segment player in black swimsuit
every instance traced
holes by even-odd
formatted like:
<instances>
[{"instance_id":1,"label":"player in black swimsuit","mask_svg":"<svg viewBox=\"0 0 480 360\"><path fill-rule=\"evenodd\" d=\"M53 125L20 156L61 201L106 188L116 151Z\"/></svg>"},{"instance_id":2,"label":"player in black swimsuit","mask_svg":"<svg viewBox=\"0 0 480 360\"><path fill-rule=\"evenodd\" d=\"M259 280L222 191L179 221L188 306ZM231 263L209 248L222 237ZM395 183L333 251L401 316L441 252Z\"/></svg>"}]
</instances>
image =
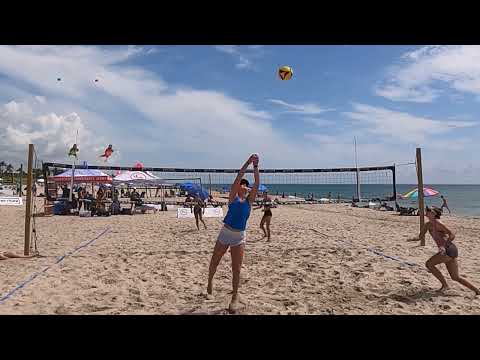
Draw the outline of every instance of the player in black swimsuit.
<instances>
[{"instance_id":1,"label":"player in black swimsuit","mask_svg":"<svg viewBox=\"0 0 480 360\"><path fill-rule=\"evenodd\" d=\"M271 237L270 225L272 217L272 213L271 208L272 204L271 200L268 196L268 192L264 192L264 196L261 205L255 208L255 209L259 209L263 207L263 210L264 214L261 221L260 226L264 233L264 237L267 237L267 241L270 241ZM264 226L264 225L266 225L266 230Z\"/></svg>"},{"instance_id":2,"label":"player in black swimsuit","mask_svg":"<svg viewBox=\"0 0 480 360\"><path fill-rule=\"evenodd\" d=\"M193 210L195 218L197 229L200 230L199 225L199 219L203 224L206 230L207 228L202 216L204 214L206 205L205 204L200 198L196 198L195 200L194 198L194 205Z\"/></svg>"},{"instance_id":3,"label":"player in black swimsuit","mask_svg":"<svg viewBox=\"0 0 480 360\"><path fill-rule=\"evenodd\" d=\"M458 256L458 250L453 242L455 236L440 220L442 213L442 209L431 207L433 208L426 207L426 217L430 220L424 226L419 236L407 240L410 241L418 241L423 238L428 231L438 246L439 251L426 262L426 266L431 273L441 282L442 286L439 291L449 290L449 287L442 273L435 266L443 263L445 264L450 275L453 280L458 282L469 289L475 292L476 295L480 295L480 290L473 285L468 281L459 275Z\"/></svg>"}]
</instances>

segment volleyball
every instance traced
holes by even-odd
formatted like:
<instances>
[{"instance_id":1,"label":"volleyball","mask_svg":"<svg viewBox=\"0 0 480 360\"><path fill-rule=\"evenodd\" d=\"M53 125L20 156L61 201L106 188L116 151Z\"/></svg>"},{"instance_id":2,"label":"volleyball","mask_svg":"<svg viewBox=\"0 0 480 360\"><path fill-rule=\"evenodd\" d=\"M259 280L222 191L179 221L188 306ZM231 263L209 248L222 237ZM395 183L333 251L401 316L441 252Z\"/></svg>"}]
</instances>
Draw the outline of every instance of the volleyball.
<instances>
[{"instance_id":1,"label":"volleyball","mask_svg":"<svg viewBox=\"0 0 480 360\"><path fill-rule=\"evenodd\" d=\"M283 66L278 69L278 74L281 80L289 80L292 78L293 74L293 69L289 66Z\"/></svg>"}]
</instances>

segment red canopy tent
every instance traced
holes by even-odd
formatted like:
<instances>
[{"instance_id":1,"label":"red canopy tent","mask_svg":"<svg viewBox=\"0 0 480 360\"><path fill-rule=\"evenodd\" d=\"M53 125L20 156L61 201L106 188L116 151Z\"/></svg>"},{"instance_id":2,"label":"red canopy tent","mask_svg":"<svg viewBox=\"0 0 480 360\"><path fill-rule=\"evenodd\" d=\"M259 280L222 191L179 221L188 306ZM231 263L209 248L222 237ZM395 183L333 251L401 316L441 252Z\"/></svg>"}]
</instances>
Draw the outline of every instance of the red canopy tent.
<instances>
[{"instance_id":1,"label":"red canopy tent","mask_svg":"<svg viewBox=\"0 0 480 360\"><path fill-rule=\"evenodd\" d=\"M89 169L75 169L74 176L74 183L91 183L108 184L112 183L112 178L106 174L99 170ZM72 169L68 169L68 170L58 175L49 177L49 180L58 183L70 183L72 176Z\"/></svg>"}]
</instances>

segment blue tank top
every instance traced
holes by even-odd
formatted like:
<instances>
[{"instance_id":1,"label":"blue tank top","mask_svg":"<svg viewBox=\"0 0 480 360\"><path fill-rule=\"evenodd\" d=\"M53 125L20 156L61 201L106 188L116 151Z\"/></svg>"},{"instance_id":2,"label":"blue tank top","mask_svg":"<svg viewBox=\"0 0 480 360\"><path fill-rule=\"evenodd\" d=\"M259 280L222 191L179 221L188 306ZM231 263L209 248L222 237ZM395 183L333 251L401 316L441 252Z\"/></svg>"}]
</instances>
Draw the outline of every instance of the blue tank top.
<instances>
[{"instance_id":1,"label":"blue tank top","mask_svg":"<svg viewBox=\"0 0 480 360\"><path fill-rule=\"evenodd\" d=\"M239 197L236 197L233 202L229 204L227 214L224 219L224 223L232 228L237 230L244 231L246 228L247 221L250 215L251 210L251 206L248 200L240 201Z\"/></svg>"}]
</instances>

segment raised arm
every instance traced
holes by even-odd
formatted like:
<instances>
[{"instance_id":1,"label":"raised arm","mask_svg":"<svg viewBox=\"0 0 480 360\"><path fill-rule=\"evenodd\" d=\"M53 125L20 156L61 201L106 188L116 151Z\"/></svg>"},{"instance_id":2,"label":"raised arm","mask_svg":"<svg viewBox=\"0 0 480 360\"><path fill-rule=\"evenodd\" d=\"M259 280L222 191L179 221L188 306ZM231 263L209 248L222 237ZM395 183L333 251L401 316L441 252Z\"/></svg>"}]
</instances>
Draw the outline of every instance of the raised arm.
<instances>
[{"instance_id":1,"label":"raised arm","mask_svg":"<svg viewBox=\"0 0 480 360\"><path fill-rule=\"evenodd\" d=\"M254 176L255 182L249 195L249 199L250 204L253 204L256 198L258 190L259 184L260 186L259 166L259 159L258 155L255 154L253 159L254 171Z\"/></svg>"},{"instance_id":2,"label":"raised arm","mask_svg":"<svg viewBox=\"0 0 480 360\"><path fill-rule=\"evenodd\" d=\"M254 156L250 156L248 160L247 160L239 171L235 180L231 187L230 193L229 196L229 204L233 202L238 191L240 184L240 182L244 175L248 167L253 160Z\"/></svg>"}]
</instances>

